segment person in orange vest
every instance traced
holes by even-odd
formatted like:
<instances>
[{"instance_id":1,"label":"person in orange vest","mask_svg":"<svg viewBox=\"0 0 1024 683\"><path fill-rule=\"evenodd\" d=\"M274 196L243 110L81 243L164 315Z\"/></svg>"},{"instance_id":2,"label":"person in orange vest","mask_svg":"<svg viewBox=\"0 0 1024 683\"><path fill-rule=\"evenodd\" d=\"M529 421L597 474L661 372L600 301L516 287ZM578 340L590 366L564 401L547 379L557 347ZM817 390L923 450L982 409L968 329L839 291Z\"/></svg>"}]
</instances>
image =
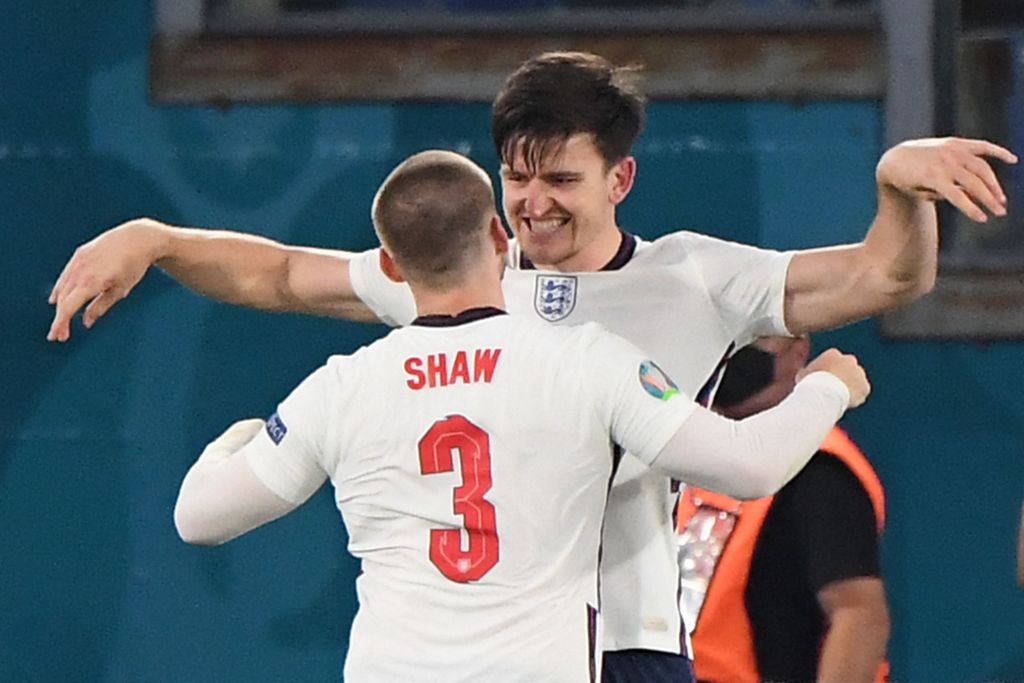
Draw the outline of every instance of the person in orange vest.
<instances>
[{"instance_id":1,"label":"person in orange vest","mask_svg":"<svg viewBox=\"0 0 1024 683\"><path fill-rule=\"evenodd\" d=\"M868 461L842 430L836 427L802 472L774 496L743 502L690 486L683 490L678 509L681 581L680 606L691 633L697 681L709 683L755 683L761 681L807 681L853 683L887 680L886 646L889 634L889 619L879 562L879 539L884 523L884 495L880 481ZM737 352L730 360L714 402L715 409L731 418L745 417L774 406L793 389L797 373L809 358L809 338L766 337Z\"/></svg>"}]
</instances>

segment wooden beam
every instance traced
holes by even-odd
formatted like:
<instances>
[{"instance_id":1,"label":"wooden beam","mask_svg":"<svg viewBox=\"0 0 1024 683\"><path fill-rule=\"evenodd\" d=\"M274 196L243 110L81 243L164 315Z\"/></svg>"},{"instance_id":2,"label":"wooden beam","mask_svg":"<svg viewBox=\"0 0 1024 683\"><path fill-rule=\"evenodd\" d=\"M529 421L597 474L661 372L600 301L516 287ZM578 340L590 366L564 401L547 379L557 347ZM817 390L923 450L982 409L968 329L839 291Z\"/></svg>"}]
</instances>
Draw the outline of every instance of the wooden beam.
<instances>
[{"instance_id":1,"label":"wooden beam","mask_svg":"<svg viewBox=\"0 0 1024 683\"><path fill-rule=\"evenodd\" d=\"M151 95L156 102L169 104L435 100L490 102L510 70L531 56L550 50L578 49L596 52L617 63L645 64L645 90L652 99L707 98L802 99L839 98L881 98L884 88L884 57L877 31L852 29L847 31L742 33L715 31L696 33L647 33L632 35L477 34L384 36L363 34L282 37L156 36L151 49Z\"/></svg>"}]
</instances>

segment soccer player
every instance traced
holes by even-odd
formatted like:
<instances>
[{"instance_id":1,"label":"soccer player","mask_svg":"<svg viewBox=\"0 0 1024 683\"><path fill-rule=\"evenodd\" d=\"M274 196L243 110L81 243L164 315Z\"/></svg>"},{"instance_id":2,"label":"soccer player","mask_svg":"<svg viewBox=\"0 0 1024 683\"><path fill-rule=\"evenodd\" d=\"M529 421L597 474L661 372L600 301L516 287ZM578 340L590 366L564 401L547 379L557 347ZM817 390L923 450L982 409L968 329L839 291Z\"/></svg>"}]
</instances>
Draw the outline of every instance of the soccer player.
<instances>
[{"instance_id":1,"label":"soccer player","mask_svg":"<svg viewBox=\"0 0 1024 683\"><path fill-rule=\"evenodd\" d=\"M615 209L630 192L637 170L631 148L643 124L644 109L630 72L589 53L549 53L527 61L510 76L492 107L492 139L500 156L504 214L515 237L503 286L509 312L561 324L597 321L656 357L683 392L706 401L724 357L758 337L804 333L853 321L914 300L933 286L937 259L936 199L947 200L975 221L1006 213L1006 199L986 156L1014 164L1014 154L986 141L951 138L910 141L888 150L877 165L878 211L863 240L855 244L783 253L740 245L689 232L677 232L648 243L619 228ZM213 298L268 309L301 311L406 325L416 314L409 290L384 276L375 251L360 254L293 247L237 233L176 228L143 218L118 226L77 250L50 294L56 309L49 339L68 340L71 317L82 307L87 328L131 290L154 262L184 284ZM603 543L602 608L605 619L605 681L682 681L691 675L676 600L678 573L672 518L675 486L628 454L618 468L610 496Z\"/></svg>"},{"instance_id":2,"label":"soccer player","mask_svg":"<svg viewBox=\"0 0 1024 683\"><path fill-rule=\"evenodd\" d=\"M345 679L354 683L437 680L560 683L596 681L597 571L604 504L619 445L662 474L748 496L774 492L804 464L846 407L861 404L870 387L855 359L833 350L820 357L786 403L754 420L733 423L678 393L670 379L639 349L593 324L563 329L523 316L504 315L501 281L508 245L485 171L452 152L431 151L412 156L389 175L375 197L372 219L382 243L381 264L389 279L408 281L418 314L410 325L349 356L335 356L304 381L267 421L240 421L210 445L185 477L174 515L183 539L202 544L220 543L296 508L330 478L349 534L349 549L363 564L357 587L359 601L345 667Z\"/></svg>"}]
</instances>

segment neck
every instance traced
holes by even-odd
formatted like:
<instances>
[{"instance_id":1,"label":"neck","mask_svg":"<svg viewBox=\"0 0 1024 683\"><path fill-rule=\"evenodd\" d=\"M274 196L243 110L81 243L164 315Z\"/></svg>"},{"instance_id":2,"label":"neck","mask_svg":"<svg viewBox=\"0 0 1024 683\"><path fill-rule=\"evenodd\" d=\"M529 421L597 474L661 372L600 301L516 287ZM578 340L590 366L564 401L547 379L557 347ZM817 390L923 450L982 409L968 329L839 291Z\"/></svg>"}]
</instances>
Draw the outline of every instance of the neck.
<instances>
[{"instance_id":1,"label":"neck","mask_svg":"<svg viewBox=\"0 0 1024 683\"><path fill-rule=\"evenodd\" d=\"M444 290L438 290L413 286L412 291L415 301L418 316L437 315L446 315L453 316L471 308L492 307L505 310L505 302L500 281L491 274L490 277L464 282L455 287Z\"/></svg>"}]
</instances>

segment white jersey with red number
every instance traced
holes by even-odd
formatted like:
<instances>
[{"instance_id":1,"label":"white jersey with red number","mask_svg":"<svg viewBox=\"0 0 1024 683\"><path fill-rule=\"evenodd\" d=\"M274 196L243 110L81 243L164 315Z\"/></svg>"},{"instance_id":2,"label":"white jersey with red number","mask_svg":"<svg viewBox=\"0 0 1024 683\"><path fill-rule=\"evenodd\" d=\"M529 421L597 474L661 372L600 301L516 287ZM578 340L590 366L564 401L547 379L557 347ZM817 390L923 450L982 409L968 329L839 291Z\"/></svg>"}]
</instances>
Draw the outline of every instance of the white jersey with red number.
<instances>
[{"instance_id":1,"label":"white jersey with red number","mask_svg":"<svg viewBox=\"0 0 1024 683\"><path fill-rule=\"evenodd\" d=\"M349 551L363 562L357 585L359 607L352 628L344 678L355 683L409 681L589 682L596 673L597 570L602 523L613 467L613 444L621 444L649 464L695 408L692 401L659 392L641 350L593 325L567 329L482 308L456 318L422 320L348 356L334 357L306 380L284 401L246 453L260 481L284 499L300 503L329 476L349 535Z\"/></svg>"},{"instance_id":2,"label":"white jersey with red number","mask_svg":"<svg viewBox=\"0 0 1024 683\"><path fill-rule=\"evenodd\" d=\"M706 402L727 354L760 336L787 334L783 320L785 276L792 254L756 248L688 232L676 232L649 243L626 235L619 252L604 272L564 273L532 270L513 243L510 268L503 279L508 312L538 318L558 325L597 322L634 343L663 367L683 392ZM677 496L669 479L643 467L635 458L626 457L617 471L609 499L601 569L601 606L604 650L645 649L680 653L686 633L678 613L677 594L679 584L676 541L672 520ZM409 289L388 280L380 271L376 251L361 253L351 263L350 273L357 296L389 324L405 324L416 315Z\"/></svg>"}]
</instances>

